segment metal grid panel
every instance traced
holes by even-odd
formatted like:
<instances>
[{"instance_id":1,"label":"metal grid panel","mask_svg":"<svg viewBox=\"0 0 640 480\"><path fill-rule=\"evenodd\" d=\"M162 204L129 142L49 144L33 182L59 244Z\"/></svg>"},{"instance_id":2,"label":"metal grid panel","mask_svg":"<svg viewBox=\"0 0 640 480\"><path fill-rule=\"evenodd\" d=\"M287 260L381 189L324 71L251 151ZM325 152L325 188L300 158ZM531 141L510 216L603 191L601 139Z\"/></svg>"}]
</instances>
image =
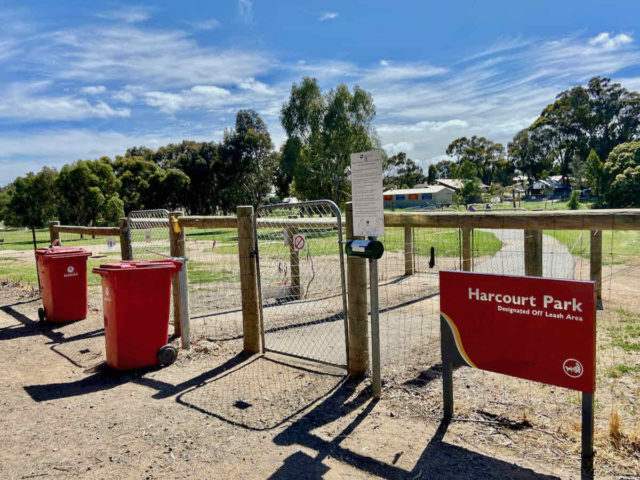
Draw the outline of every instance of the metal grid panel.
<instances>
[{"instance_id":1,"label":"metal grid panel","mask_svg":"<svg viewBox=\"0 0 640 480\"><path fill-rule=\"evenodd\" d=\"M186 255L189 260L188 266L189 309L192 340L204 339L211 341L232 341L242 348L242 310L238 251L237 228L188 228L185 232Z\"/></svg>"},{"instance_id":2,"label":"metal grid panel","mask_svg":"<svg viewBox=\"0 0 640 480\"><path fill-rule=\"evenodd\" d=\"M402 406L435 420L441 419L441 385L438 270L462 270L462 235L458 229L438 228L414 228L410 236L414 273L407 276L403 228L385 228L385 253L379 266L382 373L386 397L394 401L403 397ZM638 237L637 232L602 231L603 253L602 310L597 311L597 378L595 416L597 428L596 444L599 454L596 467L598 475L631 475L638 470L638 458L628 454L640 428L638 412L640 357L639 336L640 310L635 287L640 280L638 256L626 252ZM546 473L559 474L564 468L579 469L579 446L580 393L472 368L459 368L454 374L455 418L467 425L478 425L474 431L483 438L484 450L497 459L507 450L523 458L533 458ZM474 229L471 234L472 271L512 275L524 275L525 255L524 246L528 233L522 230ZM542 232L542 273L545 278L590 279L591 231L570 231L551 228ZM490 432L493 427L509 435L509 442L502 442ZM432 267L430 248L436 252Z\"/></svg>"},{"instance_id":3,"label":"metal grid panel","mask_svg":"<svg viewBox=\"0 0 640 480\"><path fill-rule=\"evenodd\" d=\"M33 235L32 230L25 228L7 228L0 225L0 278L4 281L20 283L34 288L38 287L34 250ZM35 231L36 245L38 248L48 246L50 242L48 229L39 229Z\"/></svg>"},{"instance_id":4,"label":"metal grid panel","mask_svg":"<svg viewBox=\"0 0 640 480\"><path fill-rule=\"evenodd\" d=\"M132 259L139 260L158 259L164 256L170 256L169 222L168 211L163 209L149 210L133 211L127 216L129 232L131 239Z\"/></svg>"},{"instance_id":5,"label":"metal grid panel","mask_svg":"<svg viewBox=\"0 0 640 480\"><path fill-rule=\"evenodd\" d=\"M315 201L286 205L269 206L258 208L256 216L256 234L259 264L259 286L261 295L262 313L263 344L266 350L346 368L347 356L346 336L347 332L345 285L341 216L336 204L329 201Z\"/></svg>"}]
</instances>

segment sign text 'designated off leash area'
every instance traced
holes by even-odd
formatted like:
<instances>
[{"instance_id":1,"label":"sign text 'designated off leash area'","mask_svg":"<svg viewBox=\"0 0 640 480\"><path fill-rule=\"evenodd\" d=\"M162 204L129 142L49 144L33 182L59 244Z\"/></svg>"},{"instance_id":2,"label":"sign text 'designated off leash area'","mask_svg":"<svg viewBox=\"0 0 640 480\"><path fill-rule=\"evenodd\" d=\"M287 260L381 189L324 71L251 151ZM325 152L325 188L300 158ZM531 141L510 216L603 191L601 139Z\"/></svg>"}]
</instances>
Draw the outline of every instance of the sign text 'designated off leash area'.
<instances>
[{"instance_id":1,"label":"sign text 'designated off leash area'","mask_svg":"<svg viewBox=\"0 0 640 480\"><path fill-rule=\"evenodd\" d=\"M380 150L371 151L351 154L351 174L354 236L373 237L384 237L384 218L382 174L382 154Z\"/></svg>"},{"instance_id":2,"label":"sign text 'designated off leash area'","mask_svg":"<svg viewBox=\"0 0 640 480\"><path fill-rule=\"evenodd\" d=\"M441 315L443 327L443 358L456 359L453 365L464 365L589 393L595 393L595 338L596 291L594 282L460 272L442 272L440 274Z\"/></svg>"}]
</instances>

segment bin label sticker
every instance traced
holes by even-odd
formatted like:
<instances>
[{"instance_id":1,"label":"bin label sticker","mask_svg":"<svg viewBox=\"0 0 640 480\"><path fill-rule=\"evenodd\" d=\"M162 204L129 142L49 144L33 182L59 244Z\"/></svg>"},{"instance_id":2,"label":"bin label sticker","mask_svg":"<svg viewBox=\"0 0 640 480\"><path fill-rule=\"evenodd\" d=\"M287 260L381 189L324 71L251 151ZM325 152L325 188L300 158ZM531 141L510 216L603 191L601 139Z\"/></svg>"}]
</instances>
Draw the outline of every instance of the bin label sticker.
<instances>
[{"instance_id":1,"label":"bin label sticker","mask_svg":"<svg viewBox=\"0 0 640 480\"><path fill-rule=\"evenodd\" d=\"M104 301L107 302L111 302L111 298L110 294L109 287L105 287L104 290ZM106 317L105 318L106 320Z\"/></svg>"},{"instance_id":2,"label":"bin label sticker","mask_svg":"<svg viewBox=\"0 0 640 480\"><path fill-rule=\"evenodd\" d=\"M73 277L78 276L78 274L75 270L75 269L72 265L68 265L66 269L66 273L62 276L65 278Z\"/></svg>"},{"instance_id":3,"label":"bin label sticker","mask_svg":"<svg viewBox=\"0 0 640 480\"><path fill-rule=\"evenodd\" d=\"M293 242L294 250L297 251L301 251L305 249L306 247L306 239L304 235L302 234L295 234L293 237Z\"/></svg>"}]
</instances>

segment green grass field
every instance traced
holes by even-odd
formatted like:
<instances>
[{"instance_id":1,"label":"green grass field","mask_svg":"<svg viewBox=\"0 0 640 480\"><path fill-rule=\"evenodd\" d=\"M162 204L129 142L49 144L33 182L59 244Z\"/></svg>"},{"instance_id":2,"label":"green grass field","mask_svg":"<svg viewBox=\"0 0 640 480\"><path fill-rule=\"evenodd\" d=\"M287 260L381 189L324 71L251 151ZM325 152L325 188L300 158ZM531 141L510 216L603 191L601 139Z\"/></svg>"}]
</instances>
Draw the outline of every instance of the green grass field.
<instances>
[{"instance_id":1,"label":"green grass field","mask_svg":"<svg viewBox=\"0 0 640 480\"><path fill-rule=\"evenodd\" d=\"M640 231L603 231L602 236L602 262L606 265L636 262L640 256ZM587 259L590 257L590 231L545 230L544 233L553 237L563 244L575 255L579 255Z\"/></svg>"}]
</instances>

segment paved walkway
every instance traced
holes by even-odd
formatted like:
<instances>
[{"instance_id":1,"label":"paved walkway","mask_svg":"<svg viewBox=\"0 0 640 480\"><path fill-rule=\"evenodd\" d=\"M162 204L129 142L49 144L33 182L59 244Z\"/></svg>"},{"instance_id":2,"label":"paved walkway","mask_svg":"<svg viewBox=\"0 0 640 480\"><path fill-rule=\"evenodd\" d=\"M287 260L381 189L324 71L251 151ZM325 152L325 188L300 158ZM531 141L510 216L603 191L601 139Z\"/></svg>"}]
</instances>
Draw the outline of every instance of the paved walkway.
<instances>
[{"instance_id":1,"label":"paved walkway","mask_svg":"<svg viewBox=\"0 0 640 480\"><path fill-rule=\"evenodd\" d=\"M492 229L487 231L493 233L503 244L502 249L492 258L475 265L474 271L478 272L515 275L524 275L524 235L522 230L512 230ZM574 279L575 262L568 248L549 235L543 235L543 277Z\"/></svg>"}]
</instances>

